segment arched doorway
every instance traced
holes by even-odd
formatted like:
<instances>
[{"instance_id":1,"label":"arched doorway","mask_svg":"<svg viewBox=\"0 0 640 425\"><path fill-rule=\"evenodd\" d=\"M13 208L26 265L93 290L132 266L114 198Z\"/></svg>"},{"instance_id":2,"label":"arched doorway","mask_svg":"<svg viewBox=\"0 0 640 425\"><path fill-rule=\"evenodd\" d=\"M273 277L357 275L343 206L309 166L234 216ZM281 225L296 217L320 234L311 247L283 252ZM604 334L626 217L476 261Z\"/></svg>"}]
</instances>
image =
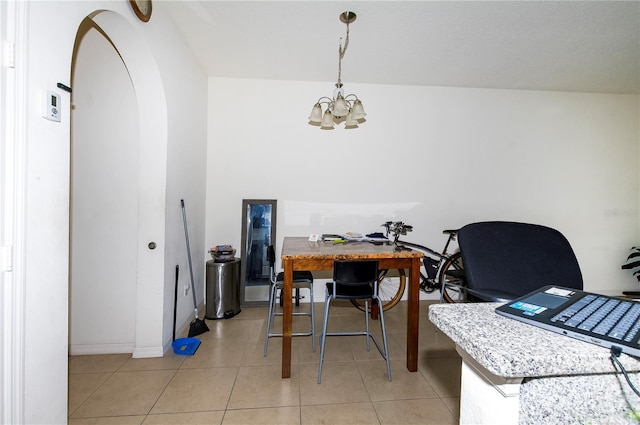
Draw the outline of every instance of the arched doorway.
<instances>
[{"instance_id":1,"label":"arched doorway","mask_svg":"<svg viewBox=\"0 0 640 425\"><path fill-rule=\"evenodd\" d=\"M70 274L70 354L85 354L113 352L133 352L135 342L137 213L138 197L138 121L135 92L125 65L115 48L91 19L85 19L80 28L74 52L72 84L74 90L71 131Z\"/></svg>"},{"instance_id":2,"label":"arched doorway","mask_svg":"<svg viewBox=\"0 0 640 425\"><path fill-rule=\"evenodd\" d=\"M163 355L163 303L165 218L166 164L167 127L156 125L167 120L166 103L160 77L151 54L127 21L116 13L104 11L95 13L80 26L74 52L72 83L74 87L73 103L78 109L72 111L72 149L70 289L70 354L88 354L130 352L136 357L153 357ZM152 241L158 249L150 249Z\"/></svg>"}]
</instances>

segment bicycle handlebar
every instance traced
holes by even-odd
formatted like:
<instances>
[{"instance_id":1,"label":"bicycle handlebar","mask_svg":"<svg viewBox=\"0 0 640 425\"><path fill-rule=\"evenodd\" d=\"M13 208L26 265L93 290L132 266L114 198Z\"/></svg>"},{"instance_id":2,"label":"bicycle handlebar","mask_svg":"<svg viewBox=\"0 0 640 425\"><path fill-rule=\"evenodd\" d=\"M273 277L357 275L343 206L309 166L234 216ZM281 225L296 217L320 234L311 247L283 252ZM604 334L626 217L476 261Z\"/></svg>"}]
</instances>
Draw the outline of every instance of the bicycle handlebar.
<instances>
[{"instance_id":1,"label":"bicycle handlebar","mask_svg":"<svg viewBox=\"0 0 640 425\"><path fill-rule=\"evenodd\" d=\"M386 229L386 235L387 239L391 233L395 244L398 240L400 235L405 235L413 230L413 226L407 225L401 221L395 222L388 221L380 225Z\"/></svg>"}]
</instances>

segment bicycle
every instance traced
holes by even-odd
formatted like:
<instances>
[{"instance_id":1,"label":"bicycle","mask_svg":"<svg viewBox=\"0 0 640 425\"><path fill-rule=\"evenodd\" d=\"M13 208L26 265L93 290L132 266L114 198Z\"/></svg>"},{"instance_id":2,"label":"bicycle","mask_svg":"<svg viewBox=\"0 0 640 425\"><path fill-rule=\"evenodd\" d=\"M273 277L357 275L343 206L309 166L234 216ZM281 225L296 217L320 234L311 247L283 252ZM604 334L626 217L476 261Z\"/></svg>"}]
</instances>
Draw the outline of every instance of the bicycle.
<instances>
[{"instance_id":1,"label":"bicycle","mask_svg":"<svg viewBox=\"0 0 640 425\"><path fill-rule=\"evenodd\" d=\"M464 272L461 252L448 253L449 245L455 240L458 230L444 230L443 233L449 236L441 253L430 248L416 243L400 240L400 236L412 231L414 227L401 222L394 222L388 221L381 226L385 228L385 237L396 246L396 250L411 249L416 249L424 253L423 266L420 271L420 289L427 293L431 293L438 289L441 291L440 301L451 303L466 302L466 294L464 290ZM383 301L382 306L384 312L393 307L402 299L406 286L406 273L402 268L396 271L381 270L379 278L379 295ZM352 304L361 310L364 310L364 304L352 300Z\"/></svg>"},{"instance_id":2,"label":"bicycle","mask_svg":"<svg viewBox=\"0 0 640 425\"><path fill-rule=\"evenodd\" d=\"M413 230L413 226L407 225L402 222L387 222L383 225L387 230L387 234L393 234L393 243L401 249L417 249L426 254L423 258L424 274L421 269L421 276L420 289L427 293L437 290L441 290L441 299L451 303L462 302L466 300L466 294L463 289L465 276L461 253L457 251L452 253L448 252L450 245L456 238L458 230L444 230L443 234L449 235L441 253L422 245L400 239L400 235L405 235ZM451 286L445 285L450 282Z\"/></svg>"}]
</instances>

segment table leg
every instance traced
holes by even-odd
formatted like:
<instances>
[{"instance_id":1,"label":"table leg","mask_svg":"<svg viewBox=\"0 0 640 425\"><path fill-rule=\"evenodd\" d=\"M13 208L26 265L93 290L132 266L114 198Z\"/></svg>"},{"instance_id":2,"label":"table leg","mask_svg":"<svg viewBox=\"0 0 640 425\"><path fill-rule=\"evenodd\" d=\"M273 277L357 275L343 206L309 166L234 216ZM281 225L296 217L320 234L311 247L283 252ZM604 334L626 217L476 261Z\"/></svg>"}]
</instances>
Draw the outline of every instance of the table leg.
<instances>
[{"instance_id":1,"label":"table leg","mask_svg":"<svg viewBox=\"0 0 640 425\"><path fill-rule=\"evenodd\" d=\"M412 258L411 267L409 271L409 282L407 326L407 369L412 372L418 371L418 349L419 327L419 308L420 258Z\"/></svg>"},{"instance_id":2,"label":"table leg","mask_svg":"<svg viewBox=\"0 0 640 425\"><path fill-rule=\"evenodd\" d=\"M283 261L284 271L284 280L281 295L283 302L283 315L282 360L282 378L291 378L291 367L292 323L292 296L293 274L293 260Z\"/></svg>"},{"instance_id":3,"label":"table leg","mask_svg":"<svg viewBox=\"0 0 640 425\"><path fill-rule=\"evenodd\" d=\"M378 320L379 318L379 310L380 306L377 300L370 300L370 316L372 320Z\"/></svg>"}]
</instances>

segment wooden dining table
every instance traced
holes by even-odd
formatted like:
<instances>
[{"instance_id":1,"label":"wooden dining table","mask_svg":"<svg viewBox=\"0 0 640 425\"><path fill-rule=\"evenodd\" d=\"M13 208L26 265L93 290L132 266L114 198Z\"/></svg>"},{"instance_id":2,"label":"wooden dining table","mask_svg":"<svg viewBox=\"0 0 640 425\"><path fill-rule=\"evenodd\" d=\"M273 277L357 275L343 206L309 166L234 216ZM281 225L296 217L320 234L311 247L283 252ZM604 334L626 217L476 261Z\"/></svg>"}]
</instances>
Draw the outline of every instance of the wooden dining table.
<instances>
[{"instance_id":1,"label":"wooden dining table","mask_svg":"<svg viewBox=\"0 0 640 425\"><path fill-rule=\"evenodd\" d=\"M292 289L293 271L304 270L314 271L321 270L333 270L334 260L379 260L379 269L407 269L409 280L407 298L408 300L406 366L409 371L414 372L418 370L419 307L419 295L420 269L422 253L414 250L397 250L394 244L374 244L367 241L352 241L336 244L331 241L311 241L306 237L285 237L283 244L281 256L284 272L284 284L282 292L283 306L282 370L282 378L291 378L292 298Z\"/></svg>"}]
</instances>

